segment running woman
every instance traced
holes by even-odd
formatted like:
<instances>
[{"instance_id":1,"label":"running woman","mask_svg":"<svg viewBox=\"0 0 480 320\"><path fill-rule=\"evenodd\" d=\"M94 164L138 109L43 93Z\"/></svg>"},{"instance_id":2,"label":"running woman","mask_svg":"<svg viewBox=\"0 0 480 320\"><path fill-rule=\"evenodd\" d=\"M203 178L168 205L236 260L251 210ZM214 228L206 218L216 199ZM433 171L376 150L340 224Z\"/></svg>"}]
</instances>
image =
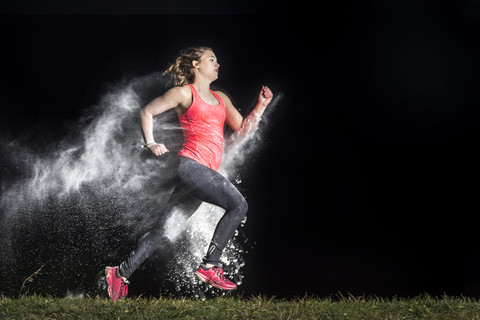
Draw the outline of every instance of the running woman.
<instances>
[{"instance_id":1,"label":"running woman","mask_svg":"<svg viewBox=\"0 0 480 320\"><path fill-rule=\"evenodd\" d=\"M246 200L230 181L217 172L221 162L224 142L223 131L225 121L235 131L244 136L254 128L273 97L271 90L265 86L261 88L256 106L247 117L243 118L224 93L210 90L210 84L218 78L220 66L212 49L205 47L193 47L182 50L176 60L164 73L172 76L175 86L164 94L150 102L141 110L141 124L146 146L155 156L160 156L170 151L163 142L155 142L153 134L153 117L171 109L177 112L185 140L181 150L178 154L179 162L177 170L178 183L154 228L140 238L137 249L117 267L106 267L105 271L108 285L108 292L111 299L116 300L125 297L128 292L128 278L155 250L163 246L168 246L170 241L165 233L165 223L172 214L179 211L190 217L203 201L225 209L225 213L218 222L206 254L195 273L200 280L223 290L235 290L237 285L225 277L219 261L223 250L246 214L248 206Z\"/></svg>"}]
</instances>

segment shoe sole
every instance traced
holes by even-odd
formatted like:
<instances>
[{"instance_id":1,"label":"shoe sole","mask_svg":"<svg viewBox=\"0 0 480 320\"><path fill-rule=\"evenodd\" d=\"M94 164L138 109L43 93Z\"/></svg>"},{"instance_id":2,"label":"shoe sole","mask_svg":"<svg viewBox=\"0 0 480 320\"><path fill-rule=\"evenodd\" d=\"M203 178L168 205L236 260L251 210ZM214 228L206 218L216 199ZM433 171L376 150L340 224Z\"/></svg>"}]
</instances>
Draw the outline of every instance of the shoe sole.
<instances>
[{"instance_id":1,"label":"shoe sole","mask_svg":"<svg viewBox=\"0 0 480 320\"><path fill-rule=\"evenodd\" d=\"M232 289L221 287L219 286L214 283L209 282L207 278L206 278L201 274L197 272L195 272L195 276L200 280L205 283L211 285L216 288L221 290L228 291L233 291L237 289L237 287L231 288Z\"/></svg>"},{"instance_id":2,"label":"shoe sole","mask_svg":"<svg viewBox=\"0 0 480 320\"><path fill-rule=\"evenodd\" d=\"M197 272L195 272L195 276L200 280L203 282L208 284L209 283L207 278L206 278L201 274Z\"/></svg>"}]
</instances>

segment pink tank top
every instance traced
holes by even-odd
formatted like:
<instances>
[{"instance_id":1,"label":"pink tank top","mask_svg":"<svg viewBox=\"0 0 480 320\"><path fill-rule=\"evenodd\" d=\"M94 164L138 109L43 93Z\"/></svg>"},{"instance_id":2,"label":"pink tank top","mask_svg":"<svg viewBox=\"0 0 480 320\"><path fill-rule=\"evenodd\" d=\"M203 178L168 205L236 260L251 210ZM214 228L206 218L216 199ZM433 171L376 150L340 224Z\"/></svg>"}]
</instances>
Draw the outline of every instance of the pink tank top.
<instances>
[{"instance_id":1,"label":"pink tank top","mask_svg":"<svg viewBox=\"0 0 480 320\"><path fill-rule=\"evenodd\" d=\"M185 141L179 155L188 157L214 170L218 170L221 162L223 151L223 130L226 117L226 109L224 101L217 95L211 91L220 103L217 105L210 105L203 101L192 84L189 84L192 94L192 103L185 113L179 116L180 123L183 129Z\"/></svg>"}]
</instances>

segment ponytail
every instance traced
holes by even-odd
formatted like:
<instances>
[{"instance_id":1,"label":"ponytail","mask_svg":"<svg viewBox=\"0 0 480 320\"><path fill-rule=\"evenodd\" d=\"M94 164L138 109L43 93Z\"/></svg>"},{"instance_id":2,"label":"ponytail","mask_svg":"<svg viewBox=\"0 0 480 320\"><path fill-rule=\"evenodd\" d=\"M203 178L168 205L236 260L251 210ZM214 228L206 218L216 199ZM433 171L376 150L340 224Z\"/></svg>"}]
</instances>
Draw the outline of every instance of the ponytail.
<instances>
[{"instance_id":1,"label":"ponytail","mask_svg":"<svg viewBox=\"0 0 480 320\"><path fill-rule=\"evenodd\" d=\"M172 79L175 86L180 86L188 84L193 83L194 79L194 68L192 62L195 60L199 61L204 52L207 50L213 51L212 49L202 46L197 47L192 47L181 50L179 55L176 59L163 73L165 75L170 75Z\"/></svg>"}]
</instances>

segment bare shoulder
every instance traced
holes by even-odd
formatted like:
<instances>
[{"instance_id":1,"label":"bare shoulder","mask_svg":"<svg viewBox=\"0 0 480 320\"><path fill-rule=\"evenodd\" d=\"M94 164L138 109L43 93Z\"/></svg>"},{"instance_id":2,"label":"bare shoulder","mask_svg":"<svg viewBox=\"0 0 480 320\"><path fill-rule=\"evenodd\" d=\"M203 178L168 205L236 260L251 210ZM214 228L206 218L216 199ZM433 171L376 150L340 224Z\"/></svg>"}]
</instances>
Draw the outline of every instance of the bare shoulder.
<instances>
[{"instance_id":1,"label":"bare shoulder","mask_svg":"<svg viewBox=\"0 0 480 320\"><path fill-rule=\"evenodd\" d=\"M191 96L191 90L189 86L187 85L183 85L185 86L176 86L168 90L165 94L165 95L176 96L180 98L186 98Z\"/></svg>"},{"instance_id":2,"label":"bare shoulder","mask_svg":"<svg viewBox=\"0 0 480 320\"><path fill-rule=\"evenodd\" d=\"M192 98L191 91L190 87L187 85L183 86L178 86L171 88L163 95L168 99L176 100L175 101L177 105L186 106L188 107L191 103Z\"/></svg>"},{"instance_id":3,"label":"bare shoulder","mask_svg":"<svg viewBox=\"0 0 480 320\"><path fill-rule=\"evenodd\" d=\"M222 91L212 91L223 99L227 106L228 105L232 105L232 103L230 99L227 94L226 94Z\"/></svg>"}]
</instances>

